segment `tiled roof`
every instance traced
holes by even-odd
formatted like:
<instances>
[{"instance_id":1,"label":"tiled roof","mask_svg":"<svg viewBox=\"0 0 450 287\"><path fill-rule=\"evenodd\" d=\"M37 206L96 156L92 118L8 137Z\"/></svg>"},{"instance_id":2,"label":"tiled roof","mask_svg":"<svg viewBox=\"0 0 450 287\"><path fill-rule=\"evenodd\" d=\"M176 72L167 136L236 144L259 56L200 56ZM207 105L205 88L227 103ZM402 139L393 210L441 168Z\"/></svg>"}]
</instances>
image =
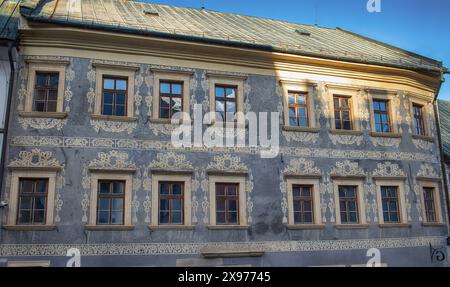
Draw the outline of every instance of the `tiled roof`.
<instances>
[{"instance_id":1,"label":"tiled roof","mask_svg":"<svg viewBox=\"0 0 450 287\"><path fill-rule=\"evenodd\" d=\"M444 68L440 62L351 33L341 29L332 29L298 24L262 18L190 8L184 8L133 1L117 0L24 0L25 4L21 13L30 20L48 22L97 29L103 29L133 33L157 35L164 37L176 37L196 41L208 41L231 45L242 45L267 50L294 53L309 56L398 67L410 69L440 71Z\"/></svg>"},{"instance_id":2,"label":"tiled roof","mask_svg":"<svg viewBox=\"0 0 450 287\"><path fill-rule=\"evenodd\" d=\"M17 27L19 16L20 9L19 8L21 0L0 0L0 40L12 40L16 39L17 33Z\"/></svg>"},{"instance_id":3,"label":"tiled roof","mask_svg":"<svg viewBox=\"0 0 450 287\"><path fill-rule=\"evenodd\" d=\"M438 100L439 121L440 123L441 137L443 149L445 156L449 161L450 159L450 101Z\"/></svg>"}]
</instances>

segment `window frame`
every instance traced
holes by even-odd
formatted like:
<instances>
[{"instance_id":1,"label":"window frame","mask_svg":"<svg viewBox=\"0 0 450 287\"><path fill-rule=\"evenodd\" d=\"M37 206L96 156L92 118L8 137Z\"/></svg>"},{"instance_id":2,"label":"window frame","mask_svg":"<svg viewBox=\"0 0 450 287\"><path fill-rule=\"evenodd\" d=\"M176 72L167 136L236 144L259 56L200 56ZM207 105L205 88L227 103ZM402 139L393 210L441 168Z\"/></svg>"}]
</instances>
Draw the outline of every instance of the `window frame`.
<instances>
[{"instance_id":1,"label":"window frame","mask_svg":"<svg viewBox=\"0 0 450 287\"><path fill-rule=\"evenodd\" d=\"M33 95L32 110L33 112L42 113L52 113L57 112L58 96L59 76L59 72L52 72L36 71L35 76L35 81ZM50 92L51 91L55 89L53 88L46 83L46 86L40 87L37 85L37 81L39 74L44 74L46 79L46 82L50 80L51 75L57 75L58 79L58 84L56 87L56 100L52 101L49 100ZM36 96L38 92L38 91L42 90L46 92L46 96L44 101L40 100L39 102L44 102L45 104L46 110L44 111L37 111L36 108L36 102L38 102L38 100L36 100ZM48 108L49 102L55 102L55 110L53 111L49 111Z\"/></svg>"},{"instance_id":2,"label":"window frame","mask_svg":"<svg viewBox=\"0 0 450 287\"><path fill-rule=\"evenodd\" d=\"M209 177L209 198L210 206L209 215L210 219L208 227L210 229L248 229L247 208L247 195L245 190L246 182L246 175L214 175L210 174ZM216 183L224 183L237 184L239 185L238 190L239 206L238 215L239 217L238 224L217 224L216 219Z\"/></svg>"},{"instance_id":3,"label":"window frame","mask_svg":"<svg viewBox=\"0 0 450 287\"><path fill-rule=\"evenodd\" d=\"M308 128L309 126L309 113L308 109L309 105L308 98L308 93L289 90L288 93L288 113L291 108L295 108L295 113L296 125L294 126L291 125L291 117L289 114L289 125L290 127L299 128ZM306 122L306 126L302 126L298 125L299 118L298 111L299 108L304 108L305 110L306 118L305 116ZM305 98L305 104L298 104L298 96L304 96ZM294 94L295 96L295 103L293 104L289 103L289 95L291 95Z\"/></svg>"},{"instance_id":4,"label":"window frame","mask_svg":"<svg viewBox=\"0 0 450 287\"><path fill-rule=\"evenodd\" d=\"M98 182L97 189L98 187L97 198L97 212L96 225L108 226L113 225L123 225L123 224L125 220L125 194L126 182L122 180L109 180L99 179ZM113 210L112 211L111 200L114 198L119 198L123 200L122 213L122 224L113 224L111 218ZM108 211L109 215L109 219L107 224L101 223L99 223L99 219L98 217L99 211L99 207L98 205L100 198L105 198L109 199L109 207ZM113 188L113 183L116 183L114 182L119 182L123 183L123 193L119 195L116 195L110 192L108 195L102 195L100 192L100 184L103 183L108 183L109 185L109 189Z\"/></svg>"},{"instance_id":5,"label":"window frame","mask_svg":"<svg viewBox=\"0 0 450 287\"><path fill-rule=\"evenodd\" d=\"M406 205L405 182L404 178L399 179L393 178L384 178L379 179L375 179L376 188L377 194L378 216L378 220L380 227L385 227L396 226L401 227L405 225L409 225L407 215ZM392 223L384 222L383 210L382 206L381 187L384 186L398 186L398 200L399 206L398 208L400 213L399 215L400 219L398 223Z\"/></svg>"},{"instance_id":6,"label":"window frame","mask_svg":"<svg viewBox=\"0 0 450 287\"><path fill-rule=\"evenodd\" d=\"M128 77L116 76L109 75L103 74L102 79L102 89L101 110L101 114L102 116L123 117L127 117L128 107L128 101L129 93L128 95L129 85L129 81ZM126 82L127 89L125 91L125 97L124 110L125 114L123 116L115 115L114 112L116 112L116 102L118 91L122 91L116 89L117 80L125 80ZM104 112L104 98L105 90L111 92L113 95L113 108L112 110L113 114L111 115L105 115ZM113 80L114 82L114 89L105 89L104 87L104 83L105 79Z\"/></svg>"},{"instance_id":7,"label":"window frame","mask_svg":"<svg viewBox=\"0 0 450 287\"><path fill-rule=\"evenodd\" d=\"M319 131L316 129L315 102L314 97L317 84L306 82L301 80L297 81L293 80L287 80L281 79L280 83L282 87L282 96L284 119L283 127L287 130L292 130L316 132ZM289 104L288 95L290 91L300 93L304 93L308 96L306 100L308 104L307 111L308 116L307 123L307 127L291 126L289 118Z\"/></svg>"},{"instance_id":8,"label":"window frame","mask_svg":"<svg viewBox=\"0 0 450 287\"><path fill-rule=\"evenodd\" d=\"M335 208L336 228L349 228L353 227L356 228L360 227L363 228L367 227L366 208L365 204L364 187L364 178L359 179L333 178L334 202ZM357 194L356 194L358 217L359 220L358 223L342 223L341 218L339 191L339 186L355 186Z\"/></svg>"},{"instance_id":9,"label":"window frame","mask_svg":"<svg viewBox=\"0 0 450 287\"><path fill-rule=\"evenodd\" d=\"M151 221L149 227L151 229L193 229L192 220L192 205L191 182L191 173L179 173L179 174L167 172L168 173L162 172L154 172L151 177L152 177L151 203ZM184 186L183 219L183 224L159 224L159 182L183 182Z\"/></svg>"},{"instance_id":10,"label":"window frame","mask_svg":"<svg viewBox=\"0 0 450 287\"><path fill-rule=\"evenodd\" d=\"M158 69L152 68L151 71L153 75L152 111L150 119L152 123L171 123L171 119L161 118L159 112L160 114L160 82L177 82L182 83L182 112L190 116L190 80L194 73L195 72L190 71ZM188 120L186 117L182 120Z\"/></svg>"},{"instance_id":11,"label":"window frame","mask_svg":"<svg viewBox=\"0 0 450 287\"><path fill-rule=\"evenodd\" d=\"M396 110L400 108L394 99L399 97L398 93L393 91L375 90L368 90L368 95L370 115L371 132L371 136L376 137L398 137L402 136L398 132L400 128L398 127L399 123L397 116ZM389 110L389 116L390 132L383 132L381 133L376 131L375 119L373 102L374 100L387 101L389 102L388 108Z\"/></svg>"},{"instance_id":12,"label":"window frame","mask_svg":"<svg viewBox=\"0 0 450 287\"><path fill-rule=\"evenodd\" d=\"M330 116L330 133L356 134L361 134L360 115L360 111L358 103L358 97L360 97L359 93L362 89L362 88L355 86L335 84L326 84L326 86L328 93ZM336 129L335 121L334 96L348 97L351 108L351 116L352 130L348 130Z\"/></svg>"},{"instance_id":13,"label":"window frame","mask_svg":"<svg viewBox=\"0 0 450 287\"><path fill-rule=\"evenodd\" d=\"M158 225L179 225L183 226L185 221L185 217L184 213L186 207L185 204L185 182L183 181L160 181L162 180L158 181L158 199L157 197L158 203ZM171 186L168 190L172 189L173 191L173 185L176 184L181 184L182 186L182 191L181 195L173 195L173 193L168 195L165 195L166 199L167 200L176 199L180 199L180 196L182 201L181 206L182 214L181 219L181 223L175 223L171 222L171 217L172 210L170 202L169 205L169 223L161 223L161 199L160 186L162 183L167 184Z\"/></svg>"},{"instance_id":14,"label":"window frame","mask_svg":"<svg viewBox=\"0 0 450 287\"><path fill-rule=\"evenodd\" d=\"M393 130L391 117L392 117L390 110L391 110L391 104L392 104L389 100L381 99L377 99L379 98L375 99L372 99L372 105L375 106L374 103L377 102L379 107L381 103L385 103L384 104L386 108L385 110L375 110L375 108L373 108L374 118L375 128L375 132L382 134L387 134L392 133ZM389 131L385 132L386 131L378 131L376 126L377 126L376 118L380 118L380 123L382 127L382 128L387 125ZM383 114L384 116L385 114L387 121L386 123L382 121Z\"/></svg>"},{"instance_id":15,"label":"window frame","mask_svg":"<svg viewBox=\"0 0 450 287\"><path fill-rule=\"evenodd\" d=\"M224 89L224 96L222 99L224 103L224 114L225 118L220 122L229 122L227 119L227 103L229 102L233 102L235 106L234 118L235 117L236 119L236 114L238 110L238 96L239 98L238 91L238 87L233 85L217 84L215 84L214 89L214 96L215 94L214 101L214 105L215 109L214 111L215 115L218 113L216 104L217 103L215 102L220 100L217 100L222 98L217 97L216 90L218 88ZM235 94L235 98L227 98L226 95L226 89L233 89ZM213 120L218 121L216 116Z\"/></svg>"},{"instance_id":16,"label":"window frame","mask_svg":"<svg viewBox=\"0 0 450 287\"><path fill-rule=\"evenodd\" d=\"M353 108L351 97L351 96L342 95L338 94L333 94L333 115L334 129L338 131L343 131L345 132L354 131ZM343 118L343 113L344 111L342 107L342 99L347 99L348 101L348 111L349 115L350 129L344 129L343 126L344 121ZM339 130L336 126L336 108L334 104L335 98L338 98L340 107L339 106L340 121L341 127Z\"/></svg>"},{"instance_id":17,"label":"window frame","mask_svg":"<svg viewBox=\"0 0 450 287\"><path fill-rule=\"evenodd\" d=\"M16 224L19 225L45 225L45 224L47 220L48 196L49 186L49 178L19 178L18 204L17 211L17 220ZM35 223L33 219L32 221L31 219L32 223L26 223L24 224L19 222L19 215L22 210L20 207L21 201L23 197L27 197L31 198L34 203L34 198L38 196L32 194L36 194L36 192L35 191L30 193L28 192L23 192L22 189L22 183L21 185L22 180L32 180L34 188L36 187L36 181L41 180L46 180L46 188L45 193L44 192L45 197L44 220L43 223ZM33 202L32 204L31 213L33 214L35 211L34 204Z\"/></svg>"},{"instance_id":18,"label":"window frame","mask_svg":"<svg viewBox=\"0 0 450 287\"><path fill-rule=\"evenodd\" d=\"M419 97L414 95L409 95L410 108L411 124L410 122L411 126L412 137L415 138L434 140L431 134L431 122L432 122L429 117L429 110L428 106L430 102ZM419 135L415 134L414 119L414 105L417 105L422 106L424 133L424 135Z\"/></svg>"},{"instance_id":19,"label":"window frame","mask_svg":"<svg viewBox=\"0 0 450 287\"><path fill-rule=\"evenodd\" d=\"M55 117L57 118L66 116L66 114L63 110L64 101L66 68L71 63L68 61L50 61L26 60L28 67L27 90L25 101L24 109L22 112L22 116L43 116L51 118ZM56 107L56 112L48 112L34 111L33 107L35 95L35 90L36 74L40 72L45 73L59 73Z\"/></svg>"},{"instance_id":20,"label":"window frame","mask_svg":"<svg viewBox=\"0 0 450 287\"><path fill-rule=\"evenodd\" d=\"M20 230L51 230L55 228L54 221L54 212L55 202L56 186L57 170L45 169L40 170L26 169L21 170L12 170L11 175L11 182L9 199L10 201L8 207L6 223L6 228ZM19 179L22 178L43 178L48 179L46 217L45 224L17 224L19 205L19 194L20 184Z\"/></svg>"},{"instance_id":21,"label":"window frame","mask_svg":"<svg viewBox=\"0 0 450 287\"><path fill-rule=\"evenodd\" d=\"M239 210L240 206L239 201L239 183L230 183L216 182L215 185L216 194L214 200L215 200L216 208L216 225L239 225L239 214L240 214ZM224 195L219 197L223 197L225 201L225 206L224 210L225 216L225 221L220 223L217 222L217 213L219 212L217 209L217 202L218 198L217 191L217 186L219 185L223 185L224 187L224 191L226 194L228 187L235 186L237 195L233 196L229 195ZM236 202L237 209L236 210L237 212L236 223L234 223L230 222L228 216L230 212L231 211L227 208L228 204L226 203L230 201L230 199L234 199Z\"/></svg>"},{"instance_id":22,"label":"window frame","mask_svg":"<svg viewBox=\"0 0 450 287\"><path fill-rule=\"evenodd\" d=\"M182 94L178 95L171 93L168 94L159 92L159 105L161 102L161 98L165 97L169 97L170 101L173 98L177 98L181 99L181 112L184 112L184 106L183 108L184 98L184 81L174 80L165 80L161 79L159 82L159 87L160 89L162 83L165 83L170 85L170 90L172 91L172 85L175 84L180 84L181 86L181 93ZM173 109L169 108L169 118L165 118L161 117L161 106L160 104L158 111L158 118L163 119L171 120L173 116L172 114L172 110Z\"/></svg>"},{"instance_id":23,"label":"window frame","mask_svg":"<svg viewBox=\"0 0 450 287\"><path fill-rule=\"evenodd\" d=\"M217 123L215 113L216 109L215 102L215 88L217 85L222 86L236 86L236 98L235 100L236 104L235 121L240 125L245 123L244 112L244 83L247 79L247 76L243 76L235 75L212 73L208 72L207 76L209 83L209 111L211 114L210 121L211 125Z\"/></svg>"},{"instance_id":24,"label":"window frame","mask_svg":"<svg viewBox=\"0 0 450 287\"><path fill-rule=\"evenodd\" d=\"M105 170L103 171L97 171L91 170L91 189L88 224L85 226L89 230L112 230L131 229L134 227L132 223L132 189L133 179L132 172L123 172L118 170L109 172ZM125 181L124 189L124 208L123 212L124 216L123 224L98 224L97 221L98 190L98 186L100 181Z\"/></svg>"},{"instance_id":25,"label":"window frame","mask_svg":"<svg viewBox=\"0 0 450 287\"><path fill-rule=\"evenodd\" d=\"M306 229L311 228L311 229L324 227L322 220L320 196L320 187L319 178L303 177L298 177L295 176L286 178L287 191L288 217L288 229ZM304 224L295 223L294 215L293 198L293 185L312 186L313 212L313 223L302 223Z\"/></svg>"},{"instance_id":26,"label":"window frame","mask_svg":"<svg viewBox=\"0 0 450 287\"><path fill-rule=\"evenodd\" d=\"M123 121L132 120L136 120L134 110L135 81L135 75L139 68L138 66L132 66L112 65L94 62L92 65L95 67L96 80L95 87L95 99L94 110L91 117L95 119L114 120ZM108 77L120 77L127 80L126 116L102 115L103 101L103 80L104 76Z\"/></svg>"},{"instance_id":27,"label":"window frame","mask_svg":"<svg viewBox=\"0 0 450 287\"><path fill-rule=\"evenodd\" d=\"M423 179L418 181L421 197L420 195L420 200L422 208L422 221L424 225L431 225L435 224L439 225L444 223L444 217L442 213L441 202L441 198L440 185L438 181L436 180L431 180ZM424 188L433 188L433 196L436 219L436 221L434 222L429 222L426 216L425 204L424 199L424 193L423 195Z\"/></svg>"}]
</instances>

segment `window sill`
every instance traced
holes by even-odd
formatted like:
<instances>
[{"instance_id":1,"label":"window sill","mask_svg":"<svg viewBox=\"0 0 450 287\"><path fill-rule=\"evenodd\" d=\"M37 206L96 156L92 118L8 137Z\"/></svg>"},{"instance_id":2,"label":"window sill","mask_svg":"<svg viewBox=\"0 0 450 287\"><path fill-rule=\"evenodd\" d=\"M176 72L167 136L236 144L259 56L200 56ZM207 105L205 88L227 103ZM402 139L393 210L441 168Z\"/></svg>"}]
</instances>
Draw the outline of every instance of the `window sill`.
<instances>
[{"instance_id":1,"label":"window sill","mask_svg":"<svg viewBox=\"0 0 450 287\"><path fill-rule=\"evenodd\" d=\"M290 230L300 230L317 229L323 229L325 228L325 224L289 224L288 226L287 224L287 229Z\"/></svg>"},{"instance_id":2,"label":"window sill","mask_svg":"<svg viewBox=\"0 0 450 287\"><path fill-rule=\"evenodd\" d=\"M329 133L331 134L342 135L350 135L359 136L363 135L363 133L362 131L350 130L345 130L329 129Z\"/></svg>"},{"instance_id":3,"label":"window sill","mask_svg":"<svg viewBox=\"0 0 450 287\"><path fill-rule=\"evenodd\" d=\"M150 123L157 124L168 124L176 126L181 124L181 123L180 119L178 119L174 122L176 123L172 123L172 119L158 118L151 118L150 116L149 121Z\"/></svg>"},{"instance_id":4,"label":"window sill","mask_svg":"<svg viewBox=\"0 0 450 287\"><path fill-rule=\"evenodd\" d=\"M411 224L403 223L391 223L387 224L379 224L378 226L381 228L410 228L411 226Z\"/></svg>"},{"instance_id":5,"label":"window sill","mask_svg":"<svg viewBox=\"0 0 450 287\"><path fill-rule=\"evenodd\" d=\"M426 141L430 142L434 142L434 138L429 136L416 135L412 135L413 140L414 139L417 139Z\"/></svg>"},{"instance_id":6,"label":"window sill","mask_svg":"<svg viewBox=\"0 0 450 287\"><path fill-rule=\"evenodd\" d=\"M190 225L156 225L158 226L152 225L148 225L148 229L153 230L151 231L158 230L194 230L194 226Z\"/></svg>"},{"instance_id":7,"label":"window sill","mask_svg":"<svg viewBox=\"0 0 450 287\"><path fill-rule=\"evenodd\" d=\"M334 228L339 229L365 229L369 228L369 225L367 224L338 224L334 226L336 227Z\"/></svg>"},{"instance_id":8,"label":"window sill","mask_svg":"<svg viewBox=\"0 0 450 287\"><path fill-rule=\"evenodd\" d=\"M200 252L204 258L220 258L241 257L260 257L264 255L265 251L261 249L257 248L245 250L230 249L224 250L217 250L217 248L213 247L206 247L200 250Z\"/></svg>"},{"instance_id":9,"label":"window sill","mask_svg":"<svg viewBox=\"0 0 450 287\"><path fill-rule=\"evenodd\" d=\"M91 117L92 119L99 120L113 121L126 122L133 122L137 121L137 119L136 117L120 116L112 116L104 115L92 114Z\"/></svg>"},{"instance_id":10,"label":"window sill","mask_svg":"<svg viewBox=\"0 0 450 287\"><path fill-rule=\"evenodd\" d=\"M384 133L372 132L369 134L373 137L390 138L401 138L401 134L397 133Z\"/></svg>"},{"instance_id":11,"label":"window sill","mask_svg":"<svg viewBox=\"0 0 450 287\"><path fill-rule=\"evenodd\" d=\"M245 230L249 229L249 226L247 225L210 225L206 227L211 230Z\"/></svg>"},{"instance_id":12,"label":"window sill","mask_svg":"<svg viewBox=\"0 0 450 287\"><path fill-rule=\"evenodd\" d=\"M67 117L67 113L65 112L25 112L23 111L18 113L20 117L29 118L48 118L63 119Z\"/></svg>"},{"instance_id":13,"label":"window sill","mask_svg":"<svg viewBox=\"0 0 450 287\"><path fill-rule=\"evenodd\" d=\"M134 229L134 225L116 225L118 226L112 225L85 225L85 229L87 230L94 231L117 231L128 230L132 230Z\"/></svg>"},{"instance_id":14,"label":"window sill","mask_svg":"<svg viewBox=\"0 0 450 287\"><path fill-rule=\"evenodd\" d=\"M424 227L446 227L446 224L445 223L435 222L423 222L422 225Z\"/></svg>"},{"instance_id":15,"label":"window sill","mask_svg":"<svg viewBox=\"0 0 450 287\"><path fill-rule=\"evenodd\" d=\"M56 227L55 225L5 225L4 224L3 229L11 231L51 231L57 228Z\"/></svg>"},{"instance_id":16,"label":"window sill","mask_svg":"<svg viewBox=\"0 0 450 287\"><path fill-rule=\"evenodd\" d=\"M300 127L284 126L283 125L282 130L286 131L297 132L302 132L315 133L319 133L320 131L320 129L318 128L313 128L305 127L307 128Z\"/></svg>"}]
</instances>

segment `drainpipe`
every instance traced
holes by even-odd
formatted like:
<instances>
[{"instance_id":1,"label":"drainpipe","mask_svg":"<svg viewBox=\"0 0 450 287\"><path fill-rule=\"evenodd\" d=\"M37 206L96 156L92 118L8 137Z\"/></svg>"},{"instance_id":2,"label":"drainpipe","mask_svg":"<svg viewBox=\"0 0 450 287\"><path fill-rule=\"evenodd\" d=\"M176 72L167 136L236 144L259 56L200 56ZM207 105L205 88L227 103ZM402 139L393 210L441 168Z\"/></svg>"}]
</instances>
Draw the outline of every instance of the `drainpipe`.
<instances>
[{"instance_id":1,"label":"drainpipe","mask_svg":"<svg viewBox=\"0 0 450 287\"><path fill-rule=\"evenodd\" d=\"M0 198L1 198L3 187L4 180L5 162L7 143L9 123L11 108L12 96L14 84L14 78L15 72L14 61L12 53L15 46L16 48L16 43L11 43L11 41L8 45L8 56L10 64L10 72L9 85L7 99L5 117L5 121L3 133L3 137L1 154L0 169Z\"/></svg>"},{"instance_id":2,"label":"drainpipe","mask_svg":"<svg viewBox=\"0 0 450 287\"><path fill-rule=\"evenodd\" d=\"M443 176L444 186L444 195L446 203L447 217L447 227L450 231L449 223L450 225L450 205L449 196L448 177L445 166L446 166L444 158L443 144L442 141L440 124L438 104L437 99L443 83L445 81L444 74L450 74L447 70L446 72L441 72L441 81L438 89L435 95L433 106L434 106L434 110L437 133L439 150L440 156L441 172ZM447 244L450 245L450 236L447 239Z\"/></svg>"}]
</instances>

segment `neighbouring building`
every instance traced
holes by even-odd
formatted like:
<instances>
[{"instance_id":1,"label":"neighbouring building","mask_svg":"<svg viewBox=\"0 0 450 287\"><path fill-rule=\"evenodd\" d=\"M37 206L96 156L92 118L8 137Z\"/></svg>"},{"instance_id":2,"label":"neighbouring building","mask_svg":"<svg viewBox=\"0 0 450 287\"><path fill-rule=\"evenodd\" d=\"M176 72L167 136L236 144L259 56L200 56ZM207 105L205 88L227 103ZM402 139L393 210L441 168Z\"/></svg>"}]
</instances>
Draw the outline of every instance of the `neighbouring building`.
<instances>
[{"instance_id":1,"label":"neighbouring building","mask_svg":"<svg viewBox=\"0 0 450 287\"><path fill-rule=\"evenodd\" d=\"M79 251L82 266L314 266L333 265L360 266L374 261L389 266L445 266L447 253L448 216L440 163L440 155L434 109L435 99L447 69L440 62L340 29L331 29L226 13L121 0L38 1L27 0L20 5L18 77L12 100L5 171L1 197L9 205L3 209L0 254L6 266L56 266L77 265ZM279 112L279 131L271 130L272 138L279 136L279 153L268 159L261 156L262 146L173 146L170 134L180 126L170 122L170 117L178 111L188 112L191 118L199 104L203 113L212 111L224 119L236 112ZM227 135L232 140L242 132L250 136L254 131L250 124L241 126ZM201 125L204 132L222 132L222 125Z\"/></svg>"}]
</instances>

